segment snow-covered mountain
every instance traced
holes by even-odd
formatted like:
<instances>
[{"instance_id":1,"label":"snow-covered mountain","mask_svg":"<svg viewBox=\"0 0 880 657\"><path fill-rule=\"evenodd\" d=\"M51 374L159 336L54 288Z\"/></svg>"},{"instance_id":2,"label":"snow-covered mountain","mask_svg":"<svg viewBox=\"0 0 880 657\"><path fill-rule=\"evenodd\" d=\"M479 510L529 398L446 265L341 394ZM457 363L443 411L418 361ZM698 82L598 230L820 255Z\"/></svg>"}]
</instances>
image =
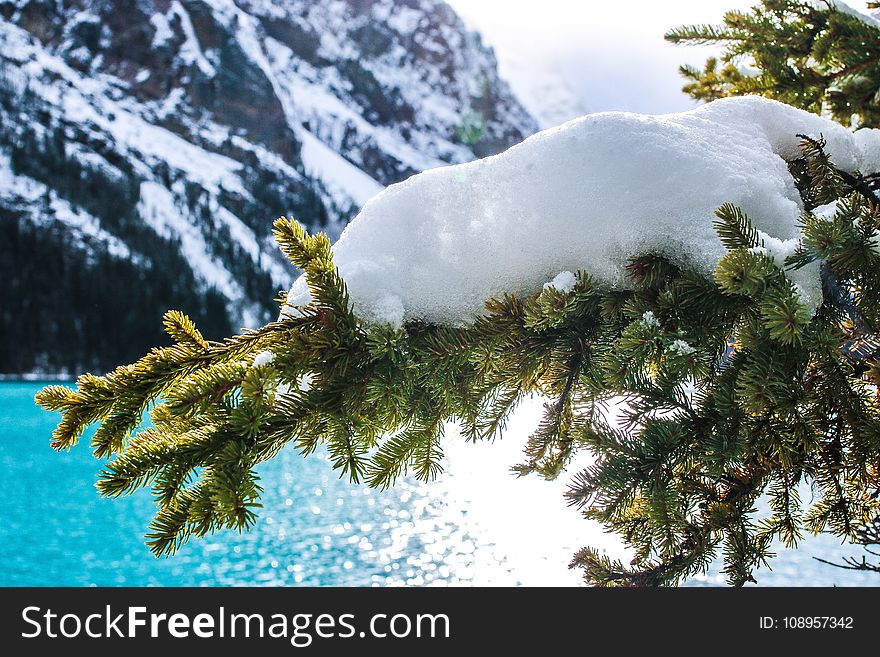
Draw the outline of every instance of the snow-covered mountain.
<instances>
[{"instance_id":1,"label":"snow-covered mountain","mask_svg":"<svg viewBox=\"0 0 880 657\"><path fill-rule=\"evenodd\" d=\"M271 223L284 213L335 236L370 195L423 169L497 153L535 131L536 124L498 75L495 57L441 0L0 0L0 281L0 372L108 367L136 355L158 338L161 310L176 306L191 313L213 335L264 322L278 312L271 298L295 276L272 242Z\"/></svg>"}]
</instances>

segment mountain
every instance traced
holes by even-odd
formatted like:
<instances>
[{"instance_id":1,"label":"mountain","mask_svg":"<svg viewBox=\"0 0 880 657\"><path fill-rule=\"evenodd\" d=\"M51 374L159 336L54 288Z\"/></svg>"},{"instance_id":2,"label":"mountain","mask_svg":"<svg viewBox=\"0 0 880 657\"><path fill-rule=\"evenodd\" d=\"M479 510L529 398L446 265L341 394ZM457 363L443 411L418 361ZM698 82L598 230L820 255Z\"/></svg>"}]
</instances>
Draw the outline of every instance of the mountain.
<instances>
[{"instance_id":1,"label":"mountain","mask_svg":"<svg viewBox=\"0 0 880 657\"><path fill-rule=\"evenodd\" d=\"M0 0L0 281L0 373L105 370L137 356L162 339L160 317L167 307L187 311L212 338L243 326L259 326L277 313L273 298L296 274L280 255L270 235L273 218L286 213L335 238L369 196L421 170L498 153L536 130L535 122L499 76L493 52L441 0L78 0Z\"/></svg>"}]
</instances>

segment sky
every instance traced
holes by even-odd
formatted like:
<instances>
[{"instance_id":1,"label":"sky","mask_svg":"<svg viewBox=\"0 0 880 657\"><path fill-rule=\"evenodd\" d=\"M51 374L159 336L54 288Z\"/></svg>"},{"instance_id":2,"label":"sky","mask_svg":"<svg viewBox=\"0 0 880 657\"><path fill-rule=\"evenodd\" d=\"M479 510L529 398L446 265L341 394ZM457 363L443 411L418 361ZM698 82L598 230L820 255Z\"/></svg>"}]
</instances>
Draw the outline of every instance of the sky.
<instances>
[{"instance_id":1,"label":"sky","mask_svg":"<svg viewBox=\"0 0 880 657\"><path fill-rule=\"evenodd\" d=\"M677 67L684 63L703 66L706 56L720 52L712 47L675 46L664 41L663 36L668 29L685 24L720 23L725 11L733 9L747 10L757 0L637 0L616 2L589 0L447 0L472 28L481 32L485 42L495 48L502 74L545 128L588 112L620 110L655 114L687 110L697 104L679 90L683 83ZM848 4L861 11L866 11L866 2L854 0Z\"/></svg>"}]
</instances>

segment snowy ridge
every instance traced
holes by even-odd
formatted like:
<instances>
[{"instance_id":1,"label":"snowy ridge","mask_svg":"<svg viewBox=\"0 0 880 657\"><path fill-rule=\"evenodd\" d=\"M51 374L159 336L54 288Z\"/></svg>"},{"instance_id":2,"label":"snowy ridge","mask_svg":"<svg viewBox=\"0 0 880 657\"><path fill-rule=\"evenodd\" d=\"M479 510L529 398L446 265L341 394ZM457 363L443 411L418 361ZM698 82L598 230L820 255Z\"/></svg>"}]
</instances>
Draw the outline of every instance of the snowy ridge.
<instances>
[{"instance_id":1,"label":"snowy ridge","mask_svg":"<svg viewBox=\"0 0 880 657\"><path fill-rule=\"evenodd\" d=\"M528 294L539 291L546 282L563 288L571 282L569 272L583 270L605 284L624 287L627 259L643 252L659 253L709 274L726 252L712 226L715 210L727 202L741 207L765 236L765 249L775 257L784 257L796 244L803 205L786 163L799 157L799 133L825 137L834 164L845 169L872 172L880 169L879 130L863 130L853 133L834 122L771 100L748 97L720 100L685 113L654 116L615 112L589 115L538 134L498 156L466 164L428 171L391 187L369 202L333 246L336 264L347 283L356 311L368 320L398 326L408 319L448 324L467 323L483 312L484 300L507 293ZM807 267L790 273L806 303L817 304L822 295L817 267ZM288 305L307 303L310 292L301 277L289 292Z\"/></svg>"}]
</instances>

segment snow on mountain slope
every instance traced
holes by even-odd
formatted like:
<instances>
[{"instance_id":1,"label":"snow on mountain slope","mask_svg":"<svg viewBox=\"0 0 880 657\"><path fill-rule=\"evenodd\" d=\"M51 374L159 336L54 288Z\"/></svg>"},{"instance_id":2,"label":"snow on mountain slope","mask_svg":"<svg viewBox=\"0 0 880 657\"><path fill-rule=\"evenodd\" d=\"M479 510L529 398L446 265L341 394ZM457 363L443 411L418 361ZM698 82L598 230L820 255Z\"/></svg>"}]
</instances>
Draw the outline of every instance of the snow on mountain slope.
<instances>
[{"instance_id":1,"label":"snow on mountain slope","mask_svg":"<svg viewBox=\"0 0 880 657\"><path fill-rule=\"evenodd\" d=\"M373 196L380 192L384 188L370 176L340 156L328 146L320 141L308 131L303 130L300 134L302 141L302 149L301 154L305 170L323 181L331 193L339 195L348 195L357 206L362 206Z\"/></svg>"},{"instance_id":2,"label":"snow on mountain slope","mask_svg":"<svg viewBox=\"0 0 880 657\"><path fill-rule=\"evenodd\" d=\"M279 253L270 233L273 218L286 213L334 237L371 196L419 171L501 151L535 131L537 126L498 75L494 56L442 0L330 0L318 3L307 0L71 0L0 0L0 230L12 246L0 276L39 276L18 244L41 239L37 226L52 227L88 265L108 256L129 263L126 311L132 318L146 311L138 296L160 294L156 301L189 309L210 333L226 333L227 326L258 325L274 315L272 296L295 275ZM43 361L53 345L33 344L9 362L0 353L0 371L20 371ZM103 297L94 289L87 308L79 295L57 294L73 324ZM28 333L0 314L0 339L27 339ZM82 362L66 362L57 354L58 366L107 368L111 363L92 353ZM22 316L25 299L3 299L12 316ZM129 359L149 345L131 344ZM225 319L205 308L224 305ZM91 344L87 335L79 334L77 345ZM164 271L167 280L160 283L155 272ZM157 315L141 319L155 325Z\"/></svg>"},{"instance_id":3,"label":"snow on mountain slope","mask_svg":"<svg viewBox=\"0 0 880 657\"><path fill-rule=\"evenodd\" d=\"M0 157L0 204L21 206L36 202L45 198L50 212L34 216L34 220L39 224L47 218L46 214L53 216L68 228L70 236L80 248L86 248L89 243L98 242L112 255L122 258L131 258L131 253L125 243L103 229L95 217L77 208L72 207L70 203L54 194L47 186L29 177L15 175L9 156Z\"/></svg>"}]
</instances>

